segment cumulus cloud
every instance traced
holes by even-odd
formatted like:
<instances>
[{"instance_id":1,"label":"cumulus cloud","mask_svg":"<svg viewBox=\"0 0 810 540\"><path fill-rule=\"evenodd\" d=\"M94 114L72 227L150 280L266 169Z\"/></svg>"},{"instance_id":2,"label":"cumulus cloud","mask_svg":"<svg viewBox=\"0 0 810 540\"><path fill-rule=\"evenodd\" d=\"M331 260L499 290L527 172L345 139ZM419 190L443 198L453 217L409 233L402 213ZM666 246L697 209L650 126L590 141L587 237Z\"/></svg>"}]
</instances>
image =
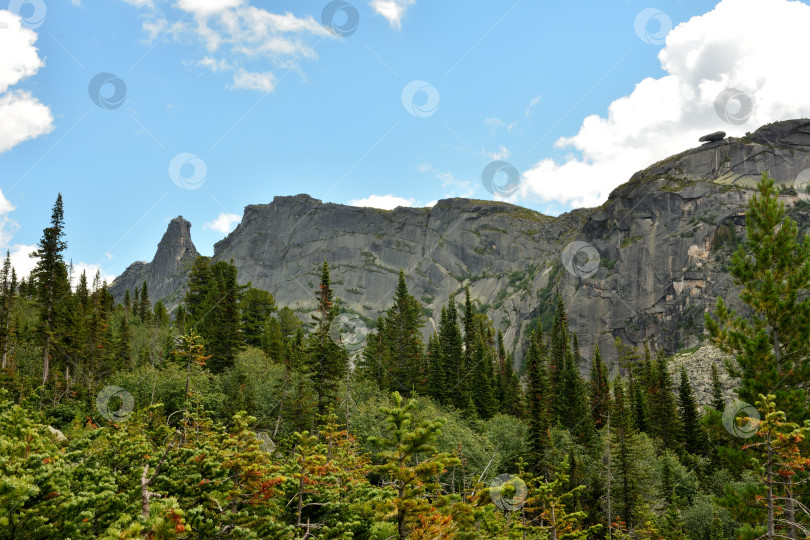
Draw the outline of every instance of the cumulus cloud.
<instances>
[{"instance_id":1,"label":"cumulus cloud","mask_svg":"<svg viewBox=\"0 0 810 540\"><path fill-rule=\"evenodd\" d=\"M810 27L810 7L800 2L781 0L722 0L713 10L679 25L670 32L658 57L666 75L640 81L631 93L612 102L605 116L594 115L586 117L576 135L561 138L554 144L558 149L572 149L572 155L560 162L544 158L525 172L520 196L524 198L558 202L574 206L593 206L605 201L611 190L627 180L634 172L670 155L697 145L698 136L721 129L736 137L772 121L810 116L809 72L796 64L796 57L789 52L803 50ZM750 117L740 125L727 124L715 111L715 99L729 87L749 95L754 105ZM726 110L733 115L742 104L733 99Z\"/></svg>"},{"instance_id":2,"label":"cumulus cloud","mask_svg":"<svg viewBox=\"0 0 810 540\"><path fill-rule=\"evenodd\" d=\"M241 216L229 213L220 213L218 217L211 221L202 225L203 230L213 230L225 234L230 233L241 220Z\"/></svg>"},{"instance_id":3,"label":"cumulus cloud","mask_svg":"<svg viewBox=\"0 0 810 540\"><path fill-rule=\"evenodd\" d=\"M412 206L414 203L414 199L408 199L396 196L391 194L387 195L375 195L373 194L365 198L351 200L348 205L363 207L371 207L389 210L393 209L399 206L408 207Z\"/></svg>"},{"instance_id":4,"label":"cumulus cloud","mask_svg":"<svg viewBox=\"0 0 810 540\"><path fill-rule=\"evenodd\" d=\"M369 4L374 11L388 20L390 26L397 29L401 29L403 19L409 7L415 4L415 0L372 0Z\"/></svg>"},{"instance_id":5,"label":"cumulus cloud","mask_svg":"<svg viewBox=\"0 0 810 540\"><path fill-rule=\"evenodd\" d=\"M30 92L9 88L26 78L34 75L44 65L35 46L37 35L33 30L23 27L19 16L7 10L0 10L0 51L4 51L0 56L0 153L7 151L22 142L53 131L53 119L50 109L37 100Z\"/></svg>"},{"instance_id":6,"label":"cumulus cloud","mask_svg":"<svg viewBox=\"0 0 810 540\"><path fill-rule=\"evenodd\" d=\"M273 72L267 70L268 64L276 68L297 70L300 60L317 58L312 37L327 38L335 37L310 15L305 17L298 17L289 12L276 13L251 5L245 0L179 0L171 5L184 15L175 22L169 23L170 16L151 1L139 0L123 0L128 3L147 10L143 26L150 42L165 34L178 41L202 45L206 52L205 56L190 64L206 68L214 72L234 72L233 84L227 86L232 89L247 89L268 92L275 88L276 77Z\"/></svg>"}]
</instances>

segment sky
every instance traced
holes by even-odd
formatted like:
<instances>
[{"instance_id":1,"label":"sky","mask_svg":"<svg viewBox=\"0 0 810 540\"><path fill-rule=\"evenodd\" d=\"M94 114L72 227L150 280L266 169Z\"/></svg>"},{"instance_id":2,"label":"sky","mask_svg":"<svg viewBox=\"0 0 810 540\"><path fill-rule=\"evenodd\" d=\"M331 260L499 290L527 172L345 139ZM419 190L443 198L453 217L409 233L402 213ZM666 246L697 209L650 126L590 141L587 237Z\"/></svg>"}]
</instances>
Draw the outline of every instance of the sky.
<instances>
[{"instance_id":1,"label":"sky","mask_svg":"<svg viewBox=\"0 0 810 540\"><path fill-rule=\"evenodd\" d=\"M237 226L245 205L270 203L275 196L305 193L327 202L379 207L428 206L445 197L504 200L551 215L601 203L636 171L670 155L698 145L698 136L721 129L734 137L773 121L810 116L810 73L802 64L810 27L810 5L786 0L543 1L425 0L0 0L0 248L9 250L18 273L25 275L35 263L28 256L42 235L58 192L63 195L68 247L66 255L76 268L111 280L135 260L150 261L169 220L181 214L192 223L192 237L200 253L212 255L213 245Z\"/></svg>"}]
</instances>

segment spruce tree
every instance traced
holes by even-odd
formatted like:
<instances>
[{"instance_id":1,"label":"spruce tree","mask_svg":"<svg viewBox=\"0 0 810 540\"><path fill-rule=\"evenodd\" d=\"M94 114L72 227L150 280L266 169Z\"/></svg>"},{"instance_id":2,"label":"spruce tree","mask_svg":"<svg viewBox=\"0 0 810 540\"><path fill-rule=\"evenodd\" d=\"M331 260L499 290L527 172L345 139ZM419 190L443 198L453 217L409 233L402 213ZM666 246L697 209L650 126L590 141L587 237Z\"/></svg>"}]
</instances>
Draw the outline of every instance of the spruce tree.
<instances>
[{"instance_id":1,"label":"spruce tree","mask_svg":"<svg viewBox=\"0 0 810 540\"><path fill-rule=\"evenodd\" d=\"M610 401L610 390L607 375L607 367L601 356L598 345L595 345L593 355L591 371L590 393L591 405L591 413L596 428L600 428L604 426L609 413Z\"/></svg>"},{"instance_id":2,"label":"spruce tree","mask_svg":"<svg viewBox=\"0 0 810 540\"><path fill-rule=\"evenodd\" d=\"M665 447L674 450L678 448L678 439L680 431L679 424L679 418L672 379L667 368L667 360L659 350L656 359L653 363L653 378L654 382L649 391L649 397L650 433L659 438Z\"/></svg>"},{"instance_id":3,"label":"spruce tree","mask_svg":"<svg viewBox=\"0 0 810 540\"><path fill-rule=\"evenodd\" d=\"M611 424L610 444L613 480L612 494L615 499L617 513L625 523L631 526L638 522L641 503L636 445L637 436L630 406L628 402L625 387L620 375L614 381L613 397L613 408L610 420Z\"/></svg>"},{"instance_id":4,"label":"spruce tree","mask_svg":"<svg viewBox=\"0 0 810 540\"><path fill-rule=\"evenodd\" d=\"M732 257L730 272L736 284L742 288L740 298L750 309L751 315L744 317L728 309L723 299L718 297L715 318L706 313L706 326L715 343L736 358L729 365L731 376L740 377L739 398L749 403L755 402L760 394L774 394L790 420L803 418L807 411L805 382L810 379L810 299L806 292L810 287L810 236L805 235L802 241L798 241L798 226L786 214L784 203L778 200L779 190L764 172L755 194L749 201L746 213L746 238Z\"/></svg>"},{"instance_id":5,"label":"spruce tree","mask_svg":"<svg viewBox=\"0 0 810 540\"><path fill-rule=\"evenodd\" d=\"M560 403L559 383L566 358L569 353L569 341L567 317L562 297L558 296L549 342L548 359L548 370L552 403ZM556 410L551 412L556 414Z\"/></svg>"},{"instance_id":6,"label":"spruce tree","mask_svg":"<svg viewBox=\"0 0 810 540\"><path fill-rule=\"evenodd\" d=\"M7 368L9 352L12 348L13 328L13 309L16 302L16 274L11 264L10 253L8 249L0 273L0 367Z\"/></svg>"},{"instance_id":7,"label":"spruce tree","mask_svg":"<svg viewBox=\"0 0 810 540\"><path fill-rule=\"evenodd\" d=\"M679 415L681 430L681 441L686 451L695 455L701 455L705 453L707 449L708 441L700 423L700 415L697 402L685 369L682 365L680 372L680 382L678 390L678 401Z\"/></svg>"},{"instance_id":8,"label":"spruce tree","mask_svg":"<svg viewBox=\"0 0 810 540\"><path fill-rule=\"evenodd\" d=\"M48 382L53 347L59 343L64 326L66 299L70 292L67 268L62 255L67 246L64 236L64 218L62 197L60 192L52 209L50 226L43 230L43 235L31 257L36 258L37 262L30 279L35 283L40 312L38 329L40 333L43 351L42 385Z\"/></svg>"},{"instance_id":9,"label":"spruce tree","mask_svg":"<svg viewBox=\"0 0 810 540\"><path fill-rule=\"evenodd\" d=\"M594 431L594 425L590 410L588 396L585 383L580 374L575 362L574 352L579 350L577 341L573 340L571 352L566 357L558 384L558 393L555 397L557 401L556 406L557 416L561 425L569 430L577 439L581 443L587 446L591 444Z\"/></svg>"},{"instance_id":10,"label":"spruce tree","mask_svg":"<svg viewBox=\"0 0 810 540\"><path fill-rule=\"evenodd\" d=\"M455 300L451 294L446 307L442 309L439 326L439 341L441 346L445 386L444 390L447 394L447 402L462 410L468 405L466 400L469 396L465 395L459 383L463 375L464 360L462 348L462 337L458 326L457 311Z\"/></svg>"},{"instance_id":11,"label":"spruce tree","mask_svg":"<svg viewBox=\"0 0 810 540\"><path fill-rule=\"evenodd\" d=\"M393 510L384 513L384 519L394 521L400 540L406 540L417 526L419 515L427 513L433 503L441 502L439 498L440 491L437 482L440 475L451 465L459 464L459 460L444 453L437 453L433 445L440 433L442 422L436 420L424 421L412 426L416 401L410 400L404 406L402 397L396 391L393 395L394 407L382 407L380 411L386 416L389 435L385 437L371 437L368 442L382 449L378 452L377 459L381 464L373 468L376 473L389 478L394 488ZM432 501L427 498L428 493Z\"/></svg>"},{"instance_id":12,"label":"spruce tree","mask_svg":"<svg viewBox=\"0 0 810 540\"><path fill-rule=\"evenodd\" d=\"M241 324L242 320L239 308L244 292L244 288L237 283L237 271L232 262L218 261L210 267L211 280L207 314L205 315L206 323L201 325L200 332L206 343L206 352L212 357L208 363L213 372L218 373L233 365L236 355L244 346Z\"/></svg>"},{"instance_id":13,"label":"spruce tree","mask_svg":"<svg viewBox=\"0 0 810 540\"><path fill-rule=\"evenodd\" d=\"M265 328L272 315L277 309L273 295L267 291L251 287L245 291L239 306L241 317L241 321L245 343L251 346L260 347Z\"/></svg>"},{"instance_id":14,"label":"spruce tree","mask_svg":"<svg viewBox=\"0 0 810 540\"><path fill-rule=\"evenodd\" d=\"M526 357L526 367L527 393L526 397L528 430L527 435L528 450L529 452L527 461L532 470L540 474L545 474L547 466L547 454L550 449L550 414L548 398L549 384L545 355L545 348L539 327L531 337Z\"/></svg>"},{"instance_id":15,"label":"spruce tree","mask_svg":"<svg viewBox=\"0 0 810 540\"><path fill-rule=\"evenodd\" d=\"M723 395L723 388L719 376L717 365L712 362L711 371L711 378L712 398L711 407L718 411L723 412L725 407L725 401Z\"/></svg>"},{"instance_id":16,"label":"spruce tree","mask_svg":"<svg viewBox=\"0 0 810 540\"><path fill-rule=\"evenodd\" d=\"M152 316L152 320L157 327L165 326L168 322L168 313L162 301L158 300L155 304L154 309Z\"/></svg>"},{"instance_id":17,"label":"spruce tree","mask_svg":"<svg viewBox=\"0 0 810 540\"><path fill-rule=\"evenodd\" d=\"M404 396L410 396L413 390L422 386L427 379L427 362L425 356L425 346L420 332L425 319L420 303L408 291L404 272L401 268L392 305L378 321L376 329L368 337L361 364L361 372L366 372L386 391L398 391Z\"/></svg>"},{"instance_id":18,"label":"spruce tree","mask_svg":"<svg viewBox=\"0 0 810 540\"><path fill-rule=\"evenodd\" d=\"M337 345L331 337L330 330L334 320L338 314L338 306L331 286L330 273L328 263L324 261L321 271L320 285L316 295L318 304L316 313L312 316L316 326L314 333L309 338L309 369L317 396L317 407L319 415L325 415L330 405L334 403L337 397L337 389L340 382L344 377L348 368L348 355L345 350Z\"/></svg>"},{"instance_id":19,"label":"spruce tree","mask_svg":"<svg viewBox=\"0 0 810 540\"><path fill-rule=\"evenodd\" d=\"M140 292L140 297L138 300L138 316L141 321L145 323L149 323L151 316L151 303L148 292L147 282L144 279Z\"/></svg>"}]
</instances>

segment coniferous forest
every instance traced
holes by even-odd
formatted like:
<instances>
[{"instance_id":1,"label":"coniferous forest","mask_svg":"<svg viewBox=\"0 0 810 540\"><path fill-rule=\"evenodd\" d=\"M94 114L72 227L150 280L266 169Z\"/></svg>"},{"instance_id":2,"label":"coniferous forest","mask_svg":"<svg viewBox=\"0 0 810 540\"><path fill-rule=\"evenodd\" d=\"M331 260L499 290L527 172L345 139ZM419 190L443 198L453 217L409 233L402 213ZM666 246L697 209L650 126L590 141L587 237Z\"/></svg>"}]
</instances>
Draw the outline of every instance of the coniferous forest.
<instances>
[{"instance_id":1,"label":"coniferous forest","mask_svg":"<svg viewBox=\"0 0 810 540\"><path fill-rule=\"evenodd\" d=\"M321 277L306 314L276 304L272 293L241 283L233 262L196 258L183 302L171 312L143 284L116 303L100 276L75 275L67 256L65 221L70 218L70 202L57 198L34 255L37 268L21 279L6 255L0 276L0 538L99 538L614 539L704 539L807 538L810 534L808 385L810 380L810 241L787 215L772 179L763 176L746 212L746 236L733 257L730 269L746 311L734 312L721 298L705 319L711 341L734 359L714 368L713 400L702 407L685 371L672 371L663 352L616 341L618 365L607 366L598 348L585 359L567 321L565 297L556 297L552 321L534 321L529 344L510 343L463 287L443 307L436 331L423 340L426 317L421 303L409 293L405 273L359 349L345 342L338 326L345 311L330 282L329 260L316 270ZM724 370L738 381L735 401L725 400L717 374ZM519 344L526 357L514 362Z\"/></svg>"}]
</instances>

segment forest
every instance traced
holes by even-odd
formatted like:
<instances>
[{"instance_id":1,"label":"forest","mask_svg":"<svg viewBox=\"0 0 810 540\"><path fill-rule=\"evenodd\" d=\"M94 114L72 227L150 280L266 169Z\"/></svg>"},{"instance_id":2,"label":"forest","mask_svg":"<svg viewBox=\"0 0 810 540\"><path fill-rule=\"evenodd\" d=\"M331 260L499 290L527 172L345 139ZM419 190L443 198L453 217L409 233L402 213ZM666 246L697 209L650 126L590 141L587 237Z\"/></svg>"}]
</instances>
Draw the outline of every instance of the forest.
<instances>
[{"instance_id":1,"label":"forest","mask_svg":"<svg viewBox=\"0 0 810 540\"><path fill-rule=\"evenodd\" d=\"M796 539L810 537L808 381L810 373L810 241L787 215L773 180L764 174L748 204L745 235L729 266L745 310L733 311L721 298L705 317L707 339L733 358L712 368L712 402L701 406L685 370L673 372L663 351L616 341L618 365L607 366L598 349L583 359L577 336L568 329L564 297L550 298L553 319L534 320L525 358L516 366L517 344L504 342L503 333L464 287L451 296L432 335L424 341L425 309L410 293L402 270L387 310L369 328L362 350L343 340L341 316L349 311L334 294L328 261L313 270L321 278L307 313L276 305L272 293L240 283L234 263L198 257L190 271L188 292L171 314L161 301L153 302L145 282L117 303L99 276L75 275L66 255L65 210L60 194L39 242L32 274L19 279L7 253L0 274L0 538L168 538L545 539ZM737 381L735 401L725 400L718 375L723 369Z\"/></svg>"}]
</instances>

